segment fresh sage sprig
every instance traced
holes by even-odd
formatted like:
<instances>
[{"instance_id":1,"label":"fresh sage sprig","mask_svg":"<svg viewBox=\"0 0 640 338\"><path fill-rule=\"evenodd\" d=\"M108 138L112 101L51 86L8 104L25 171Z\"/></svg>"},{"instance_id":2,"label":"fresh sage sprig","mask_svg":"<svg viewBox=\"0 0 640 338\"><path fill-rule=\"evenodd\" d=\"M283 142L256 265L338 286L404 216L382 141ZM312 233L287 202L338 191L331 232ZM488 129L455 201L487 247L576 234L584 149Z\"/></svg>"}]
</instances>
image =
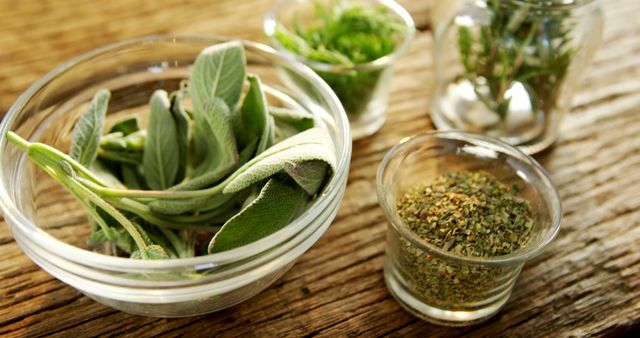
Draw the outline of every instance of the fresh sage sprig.
<instances>
[{"instance_id":1,"label":"fresh sage sprig","mask_svg":"<svg viewBox=\"0 0 640 338\"><path fill-rule=\"evenodd\" d=\"M276 232L301 214L326 183L336 168L334 145L328 132L317 125L313 115L295 110L268 106L262 83L257 75L246 74L244 49L238 41L207 47L196 59L189 82L174 92L156 90L150 98L148 124L145 129L141 128L136 117L128 117L117 122L103 135L110 94L106 89L97 93L73 129L70 156L43 143L32 143L11 132L7 132L7 139L30 157L32 161L68 190L87 211L93 230L86 243L90 246L109 245L112 252L138 259L181 258L233 249L250 243Z\"/></svg>"}]
</instances>

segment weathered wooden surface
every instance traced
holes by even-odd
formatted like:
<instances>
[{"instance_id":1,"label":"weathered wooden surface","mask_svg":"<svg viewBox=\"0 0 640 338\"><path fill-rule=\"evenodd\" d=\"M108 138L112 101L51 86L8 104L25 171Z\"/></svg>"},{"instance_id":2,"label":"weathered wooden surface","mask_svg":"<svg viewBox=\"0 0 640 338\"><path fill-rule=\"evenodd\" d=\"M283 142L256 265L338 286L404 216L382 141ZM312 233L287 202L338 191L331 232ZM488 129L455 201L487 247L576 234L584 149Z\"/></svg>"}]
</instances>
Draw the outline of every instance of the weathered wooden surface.
<instances>
[{"instance_id":1,"label":"weathered wooden surface","mask_svg":"<svg viewBox=\"0 0 640 338\"><path fill-rule=\"evenodd\" d=\"M564 205L564 221L558 238L544 253L525 266L510 301L496 317L478 326L454 329L423 323L402 310L389 294L381 277L386 223L375 197L374 178L377 165L387 150L405 136L434 128L428 116L430 96L434 84L431 52L432 40L429 23L431 1L404 1L420 29L411 51L398 62L387 124L373 137L355 143L348 188L338 216L328 231L281 280L256 297L230 309L212 315L183 319L155 319L128 315L100 305L57 280L32 263L18 248L5 224L0 225L0 334L10 336L36 336L71 337L101 335L120 336L301 336L310 335L327 336L456 336L467 334L490 336L590 336L617 335L640 329L640 119L640 39L639 2L635 0L606 0L606 25L604 43L577 94L573 111L563 122L561 137L554 148L538 157L559 188ZM4 113L20 92L54 66L78 54L119 39L153 33L184 32L212 33L261 40L261 19L271 2L266 0L142 1L119 0L99 1L5 1L0 1L0 112Z\"/></svg>"}]
</instances>

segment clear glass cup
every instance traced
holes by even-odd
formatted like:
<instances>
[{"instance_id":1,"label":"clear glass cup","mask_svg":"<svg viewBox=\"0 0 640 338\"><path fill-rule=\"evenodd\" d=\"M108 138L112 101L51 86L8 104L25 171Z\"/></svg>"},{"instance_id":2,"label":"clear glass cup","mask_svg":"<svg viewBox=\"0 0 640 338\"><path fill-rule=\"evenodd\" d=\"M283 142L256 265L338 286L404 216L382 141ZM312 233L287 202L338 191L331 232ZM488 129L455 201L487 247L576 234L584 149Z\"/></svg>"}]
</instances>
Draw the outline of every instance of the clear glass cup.
<instances>
[{"instance_id":1,"label":"clear glass cup","mask_svg":"<svg viewBox=\"0 0 640 338\"><path fill-rule=\"evenodd\" d=\"M346 186L351 149L348 121L340 103L327 85L308 67L283 57L270 47L260 44L244 41L248 72L259 74L266 89L267 99L271 105L302 109L314 114L330 133L335 146L338 167L325 188L303 214L282 229L260 240L238 248L210 255L181 259L145 261L111 256L100 250L87 251L85 243L90 231L86 213L78 202L6 139L5 134L10 130L33 142L42 142L64 151L68 150L73 126L96 91L101 88L109 88L112 94L107 115L107 125L122 117L134 114L144 120L149 110L148 101L153 91L160 88L170 91L178 88L181 81L189 77L193 63L202 49L230 39L205 35L199 36L150 36L120 42L89 52L61 65L33 84L14 104L0 125L0 202L5 218L18 245L36 263L55 277L97 301L122 311L145 316L174 317L198 315L223 309L248 299L266 288L286 272L303 253L320 238L335 217ZM277 73L279 69L286 69L306 83L307 91L294 90L281 81Z\"/></svg>"},{"instance_id":2,"label":"clear glass cup","mask_svg":"<svg viewBox=\"0 0 640 338\"><path fill-rule=\"evenodd\" d=\"M385 280L391 293L403 307L418 317L437 324L453 326L470 325L486 319L498 312L508 300L517 277L525 262L541 252L548 245L558 232L562 217L561 202L555 187L542 167L533 159L508 144L489 137L457 131L440 131L421 134L405 139L389 151L379 166L376 183L379 202L389 222L384 271ZM529 241L521 248L507 255L482 258L457 255L429 243L418 236L401 220L397 210L398 199L408 190L420 184L429 182L446 172L466 171L486 171L508 186L515 184L521 188L519 195L530 202L534 223Z\"/></svg>"},{"instance_id":3,"label":"clear glass cup","mask_svg":"<svg viewBox=\"0 0 640 338\"><path fill-rule=\"evenodd\" d=\"M436 89L433 94L431 116L436 127L441 130L458 129L499 138L512 145L518 145L527 155L540 152L552 144L558 136L559 125L564 114L569 111L574 91L579 84L579 79L600 44L603 28L603 16L599 0L456 0L439 2L434 12L434 66L436 78Z\"/></svg>"},{"instance_id":4,"label":"clear glass cup","mask_svg":"<svg viewBox=\"0 0 640 338\"><path fill-rule=\"evenodd\" d=\"M311 16L317 3L330 4L335 4L336 0L279 0L266 15L263 27L264 31L272 46L284 54L309 66L333 89L343 105L349 119L352 137L355 140L371 135L378 131L385 122L394 62L407 51L413 39L415 32L415 25L410 15L402 6L391 0L376 0L340 1L340 3L355 3L376 6L383 6L387 8L404 22L406 29L406 34L392 53L369 62L355 65L351 67L319 62L307 59L291 52L282 46L275 36L277 26L282 25L286 28L291 28L297 18L307 18ZM295 78L288 73L282 73L293 83L297 82Z\"/></svg>"}]
</instances>

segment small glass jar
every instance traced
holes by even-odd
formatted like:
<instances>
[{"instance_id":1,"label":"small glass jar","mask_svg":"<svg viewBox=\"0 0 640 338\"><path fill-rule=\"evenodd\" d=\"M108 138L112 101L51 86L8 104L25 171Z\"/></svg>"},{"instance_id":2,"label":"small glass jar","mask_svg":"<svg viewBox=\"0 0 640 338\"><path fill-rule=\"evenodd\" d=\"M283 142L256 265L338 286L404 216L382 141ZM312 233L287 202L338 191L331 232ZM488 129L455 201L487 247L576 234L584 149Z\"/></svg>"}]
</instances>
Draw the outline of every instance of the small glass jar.
<instances>
[{"instance_id":1,"label":"small glass jar","mask_svg":"<svg viewBox=\"0 0 640 338\"><path fill-rule=\"evenodd\" d=\"M353 141L373 134L378 131L385 122L394 62L407 51L413 39L415 32L414 22L409 14L402 6L391 0L379 0L343 1L337 2L333 0L279 0L271 9L265 17L263 29L272 46L282 53L309 66L329 85L341 102L348 116ZM381 6L387 9L389 14L398 17L405 27L403 38L397 42L395 50L391 53L369 62L347 66L320 62L308 59L293 53L283 46L276 37L279 24L290 31L299 21L306 22L310 20L319 3L331 6L338 4L347 6L351 4L366 6ZM294 85L297 81L291 74L283 73Z\"/></svg>"},{"instance_id":2,"label":"small glass jar","mask_svg":"<svg viewBox=\"0 0 640 338\"><path fill-rule=\"evenodd\" d=\"M434 13L435 40L434 57L437 84L432 101L432 119L438 129L456 129L479 133L499 138L529 154L541 151L553 143L557 137L561 118L570 109L572 97L580 76L600 44L603 27L603 16L599 0L460 0L456 1L439 1Z\"/></svg>"},{"instance_id":3,"label":"small glass jar","mask_svg":"<svg viewBox=\"0 0 640 338\"><path fill-rule=\"evenodd\" d=\"M470 325L484 320L497 313L507 301L517 278L525 262L541 252L551 241L558 232L562 216L561 204L558 193L543 168L534 160L517 149L499 140L484 136L456 131L437 131L418 135L404 140L389 151L381 163L377 175L377 190L379 202L389 222L384 269L385 280L391 293L403 307L418 317L437 324L453 326ZM427 183L448 171L486 171L507 186L517 185L520 190L518 195L528 201L532 212L533 223L528 241L522 247L507 255L488 257L462 256L433 245L418 236L402 221L397 209L398 200L410 189L420 184Z\"/></svg>"}]
</instances>

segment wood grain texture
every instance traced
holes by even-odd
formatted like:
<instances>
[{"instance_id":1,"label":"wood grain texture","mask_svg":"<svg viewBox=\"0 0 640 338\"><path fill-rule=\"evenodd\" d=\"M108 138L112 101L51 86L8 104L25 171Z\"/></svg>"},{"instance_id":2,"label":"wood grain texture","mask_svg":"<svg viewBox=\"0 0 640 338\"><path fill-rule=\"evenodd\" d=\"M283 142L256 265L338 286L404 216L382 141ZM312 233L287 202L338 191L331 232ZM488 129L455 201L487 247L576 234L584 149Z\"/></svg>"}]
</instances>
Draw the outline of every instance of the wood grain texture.
<instances>
[{"instance_id":1,"label":"wood grain texture","mask_svg":"<svg viewBox=\"0 0 640 338\"><path fill-rule=\"evenodd\" d=\"M68 337L103 336L298 336L463 336L609 336L640 330L640 191L640 72L640 21L636 19L640 4L637 0L605 0L606 25L604 40L576 95L572 112L563 120L560 139L552 149L537 157L557 184L564 204L564 219L559 236L543 254L526 264L509 302L497 316L477 326L454 329L427 324L406 313L389 295L382 278L386 221L376 201L374 181L376 168L387 150L405 136L434 128L428 116L431 91L434 86L431 51L433 43L429 23L431 1L403 1L420 29L410 52L398 62L387 122L376 136L354 143L349 183L339 214L325 235L280 280L259 295L235 307L211 315L181 319L160 319L132 316L100 305L50 276L22 254L3 221L0 227L0 335L13 337L34 336ZM111 42L138 35L173 32L212 33L262 41L261 18L272 2L265 0L203 0L15 1L1 0L0 9L0 112L4 112L25 88L55 66L80 53Z\"/></svg>"}]
</instances>

